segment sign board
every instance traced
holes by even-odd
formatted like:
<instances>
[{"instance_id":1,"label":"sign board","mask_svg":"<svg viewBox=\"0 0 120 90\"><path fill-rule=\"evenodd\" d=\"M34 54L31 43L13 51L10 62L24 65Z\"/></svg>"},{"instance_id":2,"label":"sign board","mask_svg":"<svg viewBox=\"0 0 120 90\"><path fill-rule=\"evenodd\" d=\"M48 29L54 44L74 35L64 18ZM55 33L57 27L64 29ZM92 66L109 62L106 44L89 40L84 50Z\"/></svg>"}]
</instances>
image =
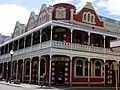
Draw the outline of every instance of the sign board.
<instances>
[{"instance_id":1,"label":"sign board","mask_svg":"<svg viewBox=\"0 0 120 90\"><path fill-rule=\"evenodd\" d=\"M117 62L113 62L113 69L117 71L118 69L118 63Z\"/></svg>"}]
</instances>

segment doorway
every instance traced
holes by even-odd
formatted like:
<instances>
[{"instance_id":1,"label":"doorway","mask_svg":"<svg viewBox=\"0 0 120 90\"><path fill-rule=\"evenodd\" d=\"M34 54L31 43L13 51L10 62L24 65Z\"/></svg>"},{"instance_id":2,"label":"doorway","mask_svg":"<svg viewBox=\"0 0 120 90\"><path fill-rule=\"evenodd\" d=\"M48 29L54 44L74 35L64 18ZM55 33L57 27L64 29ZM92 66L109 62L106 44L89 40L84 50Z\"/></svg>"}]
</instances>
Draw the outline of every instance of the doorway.
<instances>
[{"instance_id":1,"label":"doorway","mask_svg":"<svg viewBox=\"0 0 120 90\"><path fill-rule=\"evenodd\" d=\"M55 62L55 84L58 85L64 85L65 81L64 82L65 75L64 77L65 69L65 62L63 61L59 61Z\"/></svg>"}]
</instances>

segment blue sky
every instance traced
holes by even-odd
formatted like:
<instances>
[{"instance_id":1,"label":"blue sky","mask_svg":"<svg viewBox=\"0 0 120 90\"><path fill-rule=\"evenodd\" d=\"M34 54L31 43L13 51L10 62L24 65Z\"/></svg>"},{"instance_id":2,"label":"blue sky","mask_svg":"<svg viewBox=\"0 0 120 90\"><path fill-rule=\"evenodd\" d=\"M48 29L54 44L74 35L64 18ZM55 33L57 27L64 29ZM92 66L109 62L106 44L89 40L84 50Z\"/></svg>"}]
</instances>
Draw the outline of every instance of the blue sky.
<instances>
[{"instance_id":1,"label":"blue sky","mask_svg":"<svg viewBox=\"0 0 120 90\"><path fill-rule=\"evenodd\" d=\"M15 4L20 5L30 10L32 8L40 8L41 4L45 3L46 5L49 1L50 3L50 0L0 0L0 4Z\"/></svg>"},{"instance_id":2,"label":"blue sky","mask_svg":"<svg viewBox=\"0 0 120 90\"><path fill-rule=\"evenodd\" d=\"M11 35L11 32L12 34L15 26L15 24L18 20L21 24L22 23L26 24L27 22L31 11L34 11L37 15L39 12L40 8L42 4L47 4L47 5L51 4L51 1L53 0L0 0L0 13L1 11L0 16L0 33L1 33L5 35ZM100 15L111 18L118 20L120 20L120 9L119 0L64 0L65 1L61 0L54 0L54 4L59 3L71 3L74 4L77 8L78 9L79 9L86 4L85 3L85 2L90 1L93 5L98 15Z\"/></svg>"}]
</instances>

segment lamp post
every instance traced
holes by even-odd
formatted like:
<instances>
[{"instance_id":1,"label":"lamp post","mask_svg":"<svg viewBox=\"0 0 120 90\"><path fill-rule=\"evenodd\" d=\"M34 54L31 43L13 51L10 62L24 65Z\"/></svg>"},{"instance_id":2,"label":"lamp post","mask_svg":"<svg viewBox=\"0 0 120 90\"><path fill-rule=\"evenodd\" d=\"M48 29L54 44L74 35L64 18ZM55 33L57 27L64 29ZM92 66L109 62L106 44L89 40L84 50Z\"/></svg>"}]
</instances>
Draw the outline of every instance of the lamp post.
<instances>
[{"instance_id":1,"label":"lamp post","mask_svg":"<svg viewBox=\"0 0 120 90\"><path fill-rule=\"evenodd\" d=\"M12 62L13 50L10 51L11 59L11 71L10 78L10 82L11 84L12 76Z\"/></svg>"}]
</instances>

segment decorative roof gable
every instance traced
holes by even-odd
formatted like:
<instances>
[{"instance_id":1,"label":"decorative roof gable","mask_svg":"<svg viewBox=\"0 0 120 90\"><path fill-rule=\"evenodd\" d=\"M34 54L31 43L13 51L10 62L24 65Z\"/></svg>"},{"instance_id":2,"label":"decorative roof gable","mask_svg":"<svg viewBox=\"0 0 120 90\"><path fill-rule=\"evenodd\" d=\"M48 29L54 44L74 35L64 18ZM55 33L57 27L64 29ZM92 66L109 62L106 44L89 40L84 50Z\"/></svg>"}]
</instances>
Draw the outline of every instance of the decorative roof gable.
<instances>
[{"instance_id":1,"label":"decorative roof gable","mask_svg":"<svg viewBox=\"0 0 120 90\"><path fill-rule=\"evenodd\" d=\"M38 18L38 16L32 11L29 17L28 23L27 24L26 31L30 30L36 27L37 23L36 25L36 22Z\"/></svg>"},{"instance_id":2,"label":"decorative roof gable","mask_svg":"<svg viewBox=\"0 0 120 90\"><path fill-rule=\"evenodd\" d=\"M74 15L74 20L80 22L93 25L101 27L103 27L103 21L101 21L101 20L97 14L96 13L91 3L89 2L87 2L85 6L81 9L81 11L75 14Z\"/></svg>"},{"instance_id":3,"label":"decorative roof gable","mask_svg":"<svg viewBox=\"0 0 120 90\"><path fill-rule=\"evenodd\" d=\"M24 33L24 32L26 25L24 24L19 23L19 21L17 21L15 26L14 31L12 36L13 38L18 36L23 33Z\"/></svg>"}]
</instances>

